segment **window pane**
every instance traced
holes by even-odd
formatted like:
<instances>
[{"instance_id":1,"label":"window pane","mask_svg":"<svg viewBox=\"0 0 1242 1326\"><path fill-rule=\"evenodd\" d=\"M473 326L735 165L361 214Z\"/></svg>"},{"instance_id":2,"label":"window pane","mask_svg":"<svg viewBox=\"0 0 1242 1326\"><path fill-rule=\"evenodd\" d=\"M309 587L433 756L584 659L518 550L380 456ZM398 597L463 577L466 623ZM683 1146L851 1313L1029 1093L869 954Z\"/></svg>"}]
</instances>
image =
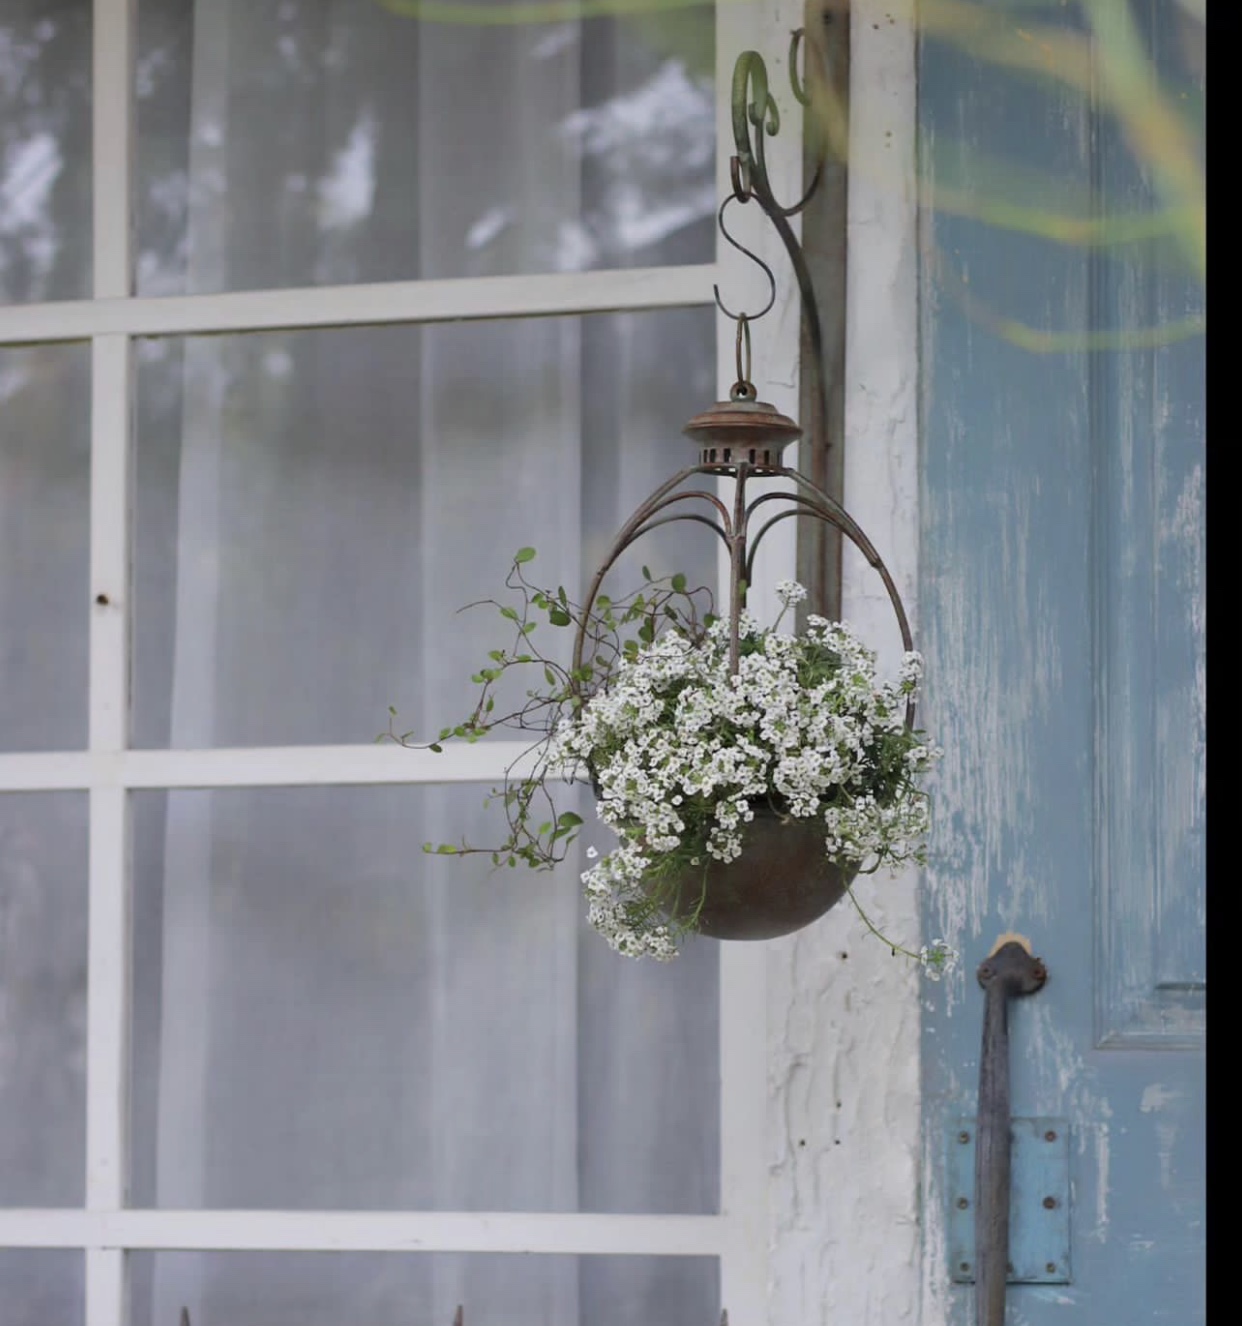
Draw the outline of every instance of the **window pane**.
<instances>
[{"instance_id":1,"label":"window pane","mask_svg":"<svg viewBox=\"0 0 1242 1326\"><path fill-rule=\"evenodd\" d=\"M0 796L0 1205L11 1207L61 1207L81 1205L84 1197L85 1151L85 1096L87 799L83 793L7 793Z\"/></svg>"},{"instance_id":2,"label":"window pane","mask_svg":"<svg viewBox=\"0 0 1242 1326\"><path fill-rule=\"evenodd\" d=\"M538 23L515 21L508 0L481 0L419 20L403 4L332 0L142 0L137 71L139 290L151 294L503 274L712 261L714 209L713 11L709 4L660 13Z\"/></svg>"},{"instance_id":3,"label":"window pane","mask_svg":"<svg viewBox=\"0 0 1242 1326\"><path fill-rule=\"evenodd\" d=\"M691 1323L715 1323L720 1318L718 1265L710 1258L537 1256L506 1254L379 1254L142 1252L131 1254L131 1326L160 1326L177 1320L184 1306L194 1326L235 1326L239 1323L260 1323L264 1326L339 1326L346 1322L377 1326L408 1326L412 1323L449 1323L460 1304L468 1326L681 1326Z\"/></svg>"},{"instance_id":4,"label":"window pane","mask_svg":"<svg viewBox=\"0 0 1242 1326\"><path fill-rule=\"evenodd\" d=\"M0 304L89 297L91 278L91 0L0 0Z\"/></svg>"},{"instance_id":5,"label":"window pane","mask_svg":"<svg viewBox=\"0 0 1242 1326\"><path fill-rule=\"evenodd\" d=\"M494 871L487 856L450 859L423 854L424 840L484 839L501 826L499 807L483 813L484 786L144 792L133 794L135 934L133 1073L134 1203L171 1208L373 1209L712 1212L718 1203L718 946L699 940L668 965L621 958L585 925L577 858L556 872Z\"/></svg>"},{"instance_id":6,"label":"window pane","mask_svg":"<svg viewBox=\"0 0 1242 1326\"><path fill-rule=\"evenodd\" d=\"M89 586L89 349L83 345L0 350L0 750L23 751L83 748L87 734L87 654Z\"/></svg>"},{"instance_id":7,"label":"window pane","mask_svg":"<svg viewBox=\"0 0 1242 1326\"><path fill-rule=\"evenodd\" d=\"M81 1326L84 1320L83 1255L78 1251L11 1249L0 1249L0 1321L5 1326Z\"/></svg>"},{"instance_id":8,"label":"window pane","mask_svg":"<svg viewBox=\"0 0 1242 1326\"><path fill-rule=\"evenodd\" d=\"M370 742L387 727L391 703L405 728L434 732L473 704L470 676L499 644L495 610L458 614L461 605L501 593L511 556L526 544L539 550L530 572L545 584L582 587L633 506L692 456L681 426L714 397L714 319L709 308L668 312L419 327L355 328L140 343L133 737L139 746L193 747ZM685 524L657 532L642 550L657 574L680 570L700 584L713 580L717 547L703 528Z\"/></svg>"}]
</instances>

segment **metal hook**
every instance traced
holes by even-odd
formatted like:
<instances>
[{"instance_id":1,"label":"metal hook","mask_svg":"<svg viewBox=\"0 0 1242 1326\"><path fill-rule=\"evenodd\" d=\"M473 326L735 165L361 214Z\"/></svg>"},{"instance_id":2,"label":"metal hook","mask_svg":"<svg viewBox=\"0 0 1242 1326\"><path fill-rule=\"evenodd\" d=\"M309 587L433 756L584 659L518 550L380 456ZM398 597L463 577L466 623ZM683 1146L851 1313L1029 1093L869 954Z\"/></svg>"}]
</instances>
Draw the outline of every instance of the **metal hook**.
<instances>
[{"instance_id":1,"label":"metal hook","mask_svg":"<svg viewBox=\"0 0 1242 1326\"><path fill-rule=\"evenodd\" d=\"M748 167L744 166L740 156L735 155L730 158L730 172L733 195L740 203L747 203L753 195L750 171Z\"/></svg>"},{"instance_id":2,"label":"metal hook","mask_svg":"<svg viewBox=\"0 0 1242 1326\"><path fill-rule=\"evenodd\" d=\"M721 299L718 284L713 284L713 291L716 304L723 314L736 322L744 317L749 321L753 321L766 315L774 305L776 294L776 282L771 268L759 256L736 240L729 232L724 222L724 212L729 203L738 200L732 193L722 203L718 212L718 229L729 244L760 267L767 277L770 289L768 301L758 313L748 314L732 313Z\"/></svg>"},{"instance_id":3,"label":"metal hook","mask_svg":"<svg viewBox=\"0 0 1242 1326\"><path fill-rule=\"evenodd\" d=\"M789 72L792 90L797 101L804 106L809 106L811 102L811 97L798 73L798 60L799 50L805 35L805 28L798 28L792 31L789 55Z\"/></svg>"},{"instance_id":4,"label":"metal hook","mask_svg":"<svg viewBox=\"0 0 1242 1326\"><path fill-rule=\"evenodd\" d=\"M748 316L743 313L737 319L737 331L735 351L736 379L730 393L732 400L754 400L758 394L751 380L752 359L751 352L751 342Z\"/></svg>"}]
</instances>

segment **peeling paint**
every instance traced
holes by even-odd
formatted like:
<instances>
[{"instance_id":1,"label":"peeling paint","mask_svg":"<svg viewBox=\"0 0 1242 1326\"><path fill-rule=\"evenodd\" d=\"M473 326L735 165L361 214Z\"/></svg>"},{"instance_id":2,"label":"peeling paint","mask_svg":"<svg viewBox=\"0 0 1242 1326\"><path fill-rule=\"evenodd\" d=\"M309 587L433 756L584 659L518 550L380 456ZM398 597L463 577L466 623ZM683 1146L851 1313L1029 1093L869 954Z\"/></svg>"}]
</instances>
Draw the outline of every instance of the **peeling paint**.
<instances>
[{"instance_id":1,"label":"peeling paint","mask_svg":"<svg viewBox=\"0 0 1242 1326\"><path fill-rule=\"evenodd\" d=\"M1159 1083L1152 1083L1144 1089L1139 1106L1140 1111L1144 1113L1158 1112L1164 1110L1166 1106L1180 1099L1184 1094L1181 1090L1171 1088Z\"/></svg>"},{"instance_id":2,"label":"peeling paint","mask_svg":"<svg viewBox=\"0 0 1242 1326\"><path fill-rule=\"evenodd\" d=\"M1110 1138L1107 1124L1098 1127L1095 1150L1097 1164L1095 1225L1091 1235L1100 1243L1107 1242L1109 1227L1109 1192Z\"/></svg>"},{"instance_id":3,"label":"peeling paint","mask_svg":"<svg viewBox=\"0 0 1242 1326\"><path fill-rule=\"evenodd\" d=\"M1173 1189L1173 1152L1178 1136L1178 1126L1175 1122L1161 1121L1156 1124L1156 1131L1158 1142L1157 1151L1159 1170L1160 1185L1165 1194L1171 1194Z\"/></svg>"}]
</instances>

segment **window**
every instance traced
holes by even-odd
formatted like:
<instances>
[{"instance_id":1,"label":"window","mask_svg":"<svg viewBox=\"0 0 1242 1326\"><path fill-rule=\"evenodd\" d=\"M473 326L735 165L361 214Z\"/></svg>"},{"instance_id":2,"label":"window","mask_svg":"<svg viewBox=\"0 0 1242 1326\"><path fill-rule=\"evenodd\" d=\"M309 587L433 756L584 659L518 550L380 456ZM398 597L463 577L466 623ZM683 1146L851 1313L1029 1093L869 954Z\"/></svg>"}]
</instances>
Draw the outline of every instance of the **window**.
<instances>
[{"instance_id":1,"label":"window","mask_svg":"<svg viewBox=\"0 0 1242 1326\"><path fill-rule=\"evenodd\" d=\"M496 742L435 755L374 744L390 705L425 730L462 705L488 622L453 610L493 590L513 550L533 542L549 578L577 583L630 509L674 464L681 426L731 370L732 339L715 318L716 205L726 172L712 72L767 30L749 6L533 25L419 22L401 0L0 0L0 1103L0 1294L6 1326L160 1326L177 1321L339 1323L469 1322L615 1325L759 1320L765 1284L763 952L702 942L669 967L630 966L583 929L573 861L558 876L503 878L422 855L422 841L485 831L481 800L517 748ZM710 577L694 538L658 551Z\"/></svg>"}]
</instances>

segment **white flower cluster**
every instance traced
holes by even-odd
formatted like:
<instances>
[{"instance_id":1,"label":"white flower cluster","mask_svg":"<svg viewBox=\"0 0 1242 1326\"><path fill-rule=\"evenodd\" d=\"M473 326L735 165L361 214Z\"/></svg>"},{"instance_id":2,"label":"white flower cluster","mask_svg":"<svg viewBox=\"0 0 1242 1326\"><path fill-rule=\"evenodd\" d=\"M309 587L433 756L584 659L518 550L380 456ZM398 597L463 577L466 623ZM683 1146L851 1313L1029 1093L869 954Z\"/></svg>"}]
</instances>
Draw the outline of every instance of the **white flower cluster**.
<instances>
[{"instance_id":1,"label":"white flower cluster","mask_svg":"<svg viewBox=\"0 0 1242 1326\"><path fill-rule=\"evenodd\" d=\"M781 580L776 583L775 590L777 597L786 608L791 607L805 600L807 596L807 591L803 586L792 580Z\"/></svg>"},{"instance_id":2,"label":"white flower cluster","mask_svg":"<svg viewBox=\"0 0 1242 1326\"><path fill-rule=\"evenodd\" d=\"M591 923L623 954L671 959L684 926L668 921L652 903L653 867L675 861L690 865L709 857L726 863L738 857L756 805L770 805L793 817L822 820L827 855L869 868L920 858L928 823L927 799L914 782L930 765L935 751L904 729L905 704L917 692L922 660L906 654L897 683L878 680L875 655L845 626L813 615L803 636L762 629L744 612L738 622L742 649L736 676L730 672L728 622L715 621L700 644L671 628L635 657L619 661L603 689L554 735L548 762L583 762L593 771L599 794L597 812L621 842L583 874ZM803 597L800 585L782 582L776 589L788 606Z\"/></svg>"},{"instance_id":3,"label":"white flower cluster","mask_svg":"<svg viewBox=\"0 0 1242 1326\"><path fill-rule=\"evenodd\" d=\"M958 967L960 956L957 951L950 947L944 939L937 939L929 946L923 946L919 953L919 961L927 977L935 982L952 973Z\"/></svg>"}]
</instances>

